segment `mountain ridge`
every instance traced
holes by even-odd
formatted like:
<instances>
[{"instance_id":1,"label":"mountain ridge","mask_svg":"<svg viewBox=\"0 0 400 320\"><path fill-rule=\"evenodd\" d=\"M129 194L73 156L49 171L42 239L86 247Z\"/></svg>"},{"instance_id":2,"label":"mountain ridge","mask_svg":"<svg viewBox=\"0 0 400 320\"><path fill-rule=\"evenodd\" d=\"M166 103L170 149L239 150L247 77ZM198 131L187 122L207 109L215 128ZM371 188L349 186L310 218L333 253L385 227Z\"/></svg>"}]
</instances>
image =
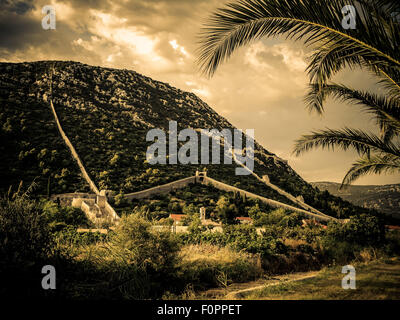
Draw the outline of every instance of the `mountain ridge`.
<instances>
[{"instance_id":1,"label":"mountain ridge","mask_svg":"<svg viewBox=\"0 0 400 320\"><path fill-rule=\"evenodd\" d=\"M315 187L317 187L321 190L326 190L333 195L338 196L356 205L367 208L371 208L391 216L398 218L400 218L400 184L370 185L351 185L344 189L340 190L339 187L342 185L339 183L323 181L324 182L310 182Z\"/></svg>"},{"instance_id":2,"label":"mountain ridge","mask_svg":"<svg viewBox=\"0 0 400 320\"><path fill-rule=\"evenodd\" d=\"M0 86L2 138L6 142L1 153L3 181L1 187L5 191L11 184L16 185L20 179L28 182L37 177L40 187L40 192L49 194L78 191L87 191L87 187L62 143L50 114L42 110L49 110L47 99L49 92L50 68L54 66L55 71L52 77L52 101L65 131L88 169L89 173L100 189L109 189L122 193L134 192L191 175L198 169L208 169L211 175L224 182L288 204L294 204L252 177L236 177L234 173L235 165L167 165L149 166L144 155L149 144L145 141L146 133L149 128L167 129L169 120L178 121L179 128L234 129L232 125L193 93L183 91L130 70L97 67L70 61L40 61L20 63L0 63ZM267 176L271 182L294 196L302 196L307 204L333 216L344 217L361 210L338 198L318 192L295 172L285 161L255 142L255 171L260 177ZM6 166L13 168L7 172Z\"/></svg>"}]
</instances>

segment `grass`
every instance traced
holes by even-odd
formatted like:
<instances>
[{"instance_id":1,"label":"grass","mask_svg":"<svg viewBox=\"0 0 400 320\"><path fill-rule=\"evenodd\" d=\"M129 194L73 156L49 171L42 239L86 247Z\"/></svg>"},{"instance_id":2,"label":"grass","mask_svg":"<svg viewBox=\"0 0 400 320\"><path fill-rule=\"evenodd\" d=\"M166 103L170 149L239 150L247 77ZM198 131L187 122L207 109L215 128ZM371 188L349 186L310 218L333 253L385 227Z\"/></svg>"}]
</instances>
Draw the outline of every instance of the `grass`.
<instances>
[{"instance_id":1,"label":"grass","mask_svg":"<svg viewBox=\"0 0 400 320\"><path fill-rule=\"evenodd\" d=\"M251 281L259 278L263 272L261 265L261 261L258 255L246 253L241 251L239 252L229 248L204 243L199 245L186 245L182 247L179 253L179 262L177 270L177 278L182 281L186 288L181 294L176 295L166 291L162 299L197 299L196 292L213 288L224 291L233 282L237 283Z\"/></svg>"},{"instance_id":2,"label":"grass","mask_svg":"<svg viewBox=\"0 0 400 320\"><path fill-rule=\"evenodd\" d=\"M183 261L190 263L194 263L198 261L205 262L217 263L222 264L230 264L234 263L238 261L247 261L255 265L261 265L260 259L257 255L253 255L245 252L239 252L229 248L230 247L221 247L205 243L200 245L187 245L182 248L180 254Z\"/></svg>"},{"instance_id":3,"label":"grass","mask_svg":"<svg viewBox=\"0 0 400 320\"><path fill-rule=\"evenodd\" d=\"M223 247L207 244L199 245L187 245L182 248L180 252L181 269L185 275L186 279L195 285L205 283L210 285L225 286L232 282L240 282L253 280L259 277L262 273L261 261L258 255L241 252L236 251L227 247Z\"/></svg>"},{"instance_id":4,"label":"grass","mask_svg":"<svg viewBox=\"0 0 400 320\"><path fill-rule=\"evenodd\" d=\"M341 281L345 275L341 273L341 267L335 267L327 269L323 269L321 273L314 278L293 282L289 282L263 288L263 289L251 292L241 297L251 300L349 300L395 300L400 299L400 258L394 258L390 259L383 259L368 263L358 263L354 264L356 271L356 289L352 289L344 290L341 286Z\"/></svg>"}]
</instances>

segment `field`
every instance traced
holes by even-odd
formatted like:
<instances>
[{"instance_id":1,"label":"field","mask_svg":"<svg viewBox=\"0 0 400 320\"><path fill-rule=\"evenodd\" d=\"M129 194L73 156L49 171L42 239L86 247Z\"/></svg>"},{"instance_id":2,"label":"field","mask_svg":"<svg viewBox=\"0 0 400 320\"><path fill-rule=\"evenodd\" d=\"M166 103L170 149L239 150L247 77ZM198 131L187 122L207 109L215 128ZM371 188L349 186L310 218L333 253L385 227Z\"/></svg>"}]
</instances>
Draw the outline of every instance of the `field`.
<instances>
[{"instance_id":1,"label":"field","mask_svg":"<svg viewBox=\"0 0 400 320\"><path fill-rule=\"evenodd\" d=\"M396 300L400 299L400 259L398 258L380 260L368 263L355 264L356 272L356 289L350 289L344 290L341 286L341 281L344 276L341 272L341 267L337 267L324 269L315 277L299 281L292 281L270 286L266 286L262 289L240 294L236 298L256 300L256 299L287 300L392 300Z\"/></svg>"}]
</instances>

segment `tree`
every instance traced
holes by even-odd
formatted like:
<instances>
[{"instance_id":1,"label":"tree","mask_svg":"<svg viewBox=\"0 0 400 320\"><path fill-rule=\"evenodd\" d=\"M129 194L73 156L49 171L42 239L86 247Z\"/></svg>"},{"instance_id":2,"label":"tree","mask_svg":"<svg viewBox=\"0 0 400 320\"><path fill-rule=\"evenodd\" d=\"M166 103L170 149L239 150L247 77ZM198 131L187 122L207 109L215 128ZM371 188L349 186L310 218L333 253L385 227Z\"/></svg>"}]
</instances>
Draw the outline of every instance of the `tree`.
<instances>
[{"instance_id":1,"label":"tree","mask_svg":"<svg viewBox=\"0 0 400 320\"><path fill-rule=\"evenodd\" d=\"M400 146L398 140L400 129L400 49L400 24L393 12L400 12L400 3L396 0L322 0L318 1L310 0L239 0L217 10L202 29L199 61L200 67L205 74L212 76L220 64L229 58L236 49L265 36L274 37L280 35L286 35L288 39L303 40L305 45L311 48L310 62L307 69L310 79L310 89L305 98L308 108L322 114L324 110L324 103L329 96L339 100L361 106L365 111L373 115L380 129L380 135L349 128L338 130L323 130L302 136L296 143L294 152L298 155L317 147L328 148L340 147L344 150L351 148L357 151L360 157L353 165L344 177L342 185L349 184L361 176L369 173L400 172ZM331 82L332 77L342 69L358 67L373 73L376 77L379 85L386 91L385 95L356 90L344 85ZM352 6L356 11L356 28L344 29L342 12L346 6Z\"/></svg>"},{"instance_id":2,"label":"tree","mask_svg":"<svg viewBox=\"0 0 400 320\"><path fill-rule=\"evenodd\" d=\"M221 196L218 201L215 210L215 215L219 221L220 220L223 224L235 224L236 222L235 218L238 216L238 209L234 203L231 203L230 199L224 196Z\"/></svg>"}]
</instances>

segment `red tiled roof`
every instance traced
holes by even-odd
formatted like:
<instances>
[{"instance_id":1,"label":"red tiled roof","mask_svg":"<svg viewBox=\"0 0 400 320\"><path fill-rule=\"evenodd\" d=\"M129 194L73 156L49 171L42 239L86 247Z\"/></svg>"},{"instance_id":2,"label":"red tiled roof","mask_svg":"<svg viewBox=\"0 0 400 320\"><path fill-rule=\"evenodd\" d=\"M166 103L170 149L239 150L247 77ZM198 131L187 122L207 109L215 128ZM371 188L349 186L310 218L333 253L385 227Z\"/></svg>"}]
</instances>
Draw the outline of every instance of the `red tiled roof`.
<instances>
[{"instance_id":1,"label":"red tiled roof","mask_svg":"<svg viewBox=\"0 0 400 320\"><path fill-rule=\"evenodd\" d=\"M180 221L185 217L187 216L183 214L170 214L170 216L169 217L176 221Z\"/></svg>"},{"instance_id":2,"label":"red tiled roof","mask_svg":"<svg viewBox=\"0 0 400 320\"><path fill-rule=\"evenodd\" d=\"M251 221L253 220L249 217L236 217L237 220L244 221Z\"/></svg>"},{"instance_id":3,"label":"red tiled roof","mask_svg":"<svg viewBox=\"0 0 400 320\"><path fill-rule=\"evenodd\" d=\"M386 225L387 229L392 230L400 230L400 226Z\"/></svg>"}]
</instances>

